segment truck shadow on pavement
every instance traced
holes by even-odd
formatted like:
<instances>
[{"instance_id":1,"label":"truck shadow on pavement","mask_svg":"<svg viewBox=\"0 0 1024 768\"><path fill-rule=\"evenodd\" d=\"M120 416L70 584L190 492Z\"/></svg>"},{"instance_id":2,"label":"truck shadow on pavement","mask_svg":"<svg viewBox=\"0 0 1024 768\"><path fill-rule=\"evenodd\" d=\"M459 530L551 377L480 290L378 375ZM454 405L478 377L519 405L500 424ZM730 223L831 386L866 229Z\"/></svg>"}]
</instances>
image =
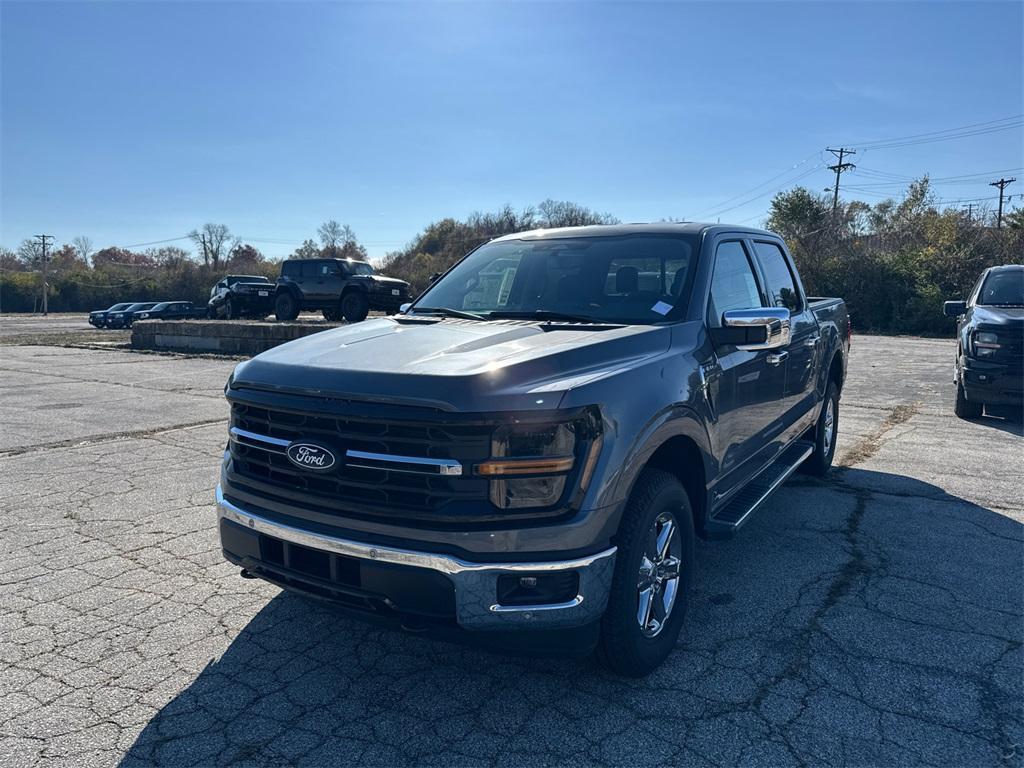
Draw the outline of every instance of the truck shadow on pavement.
<instances>
[{"instance_id":1,"label":"truck shadow on pavement","mask_svg":"<svg viewBox=\"0 0 1024 768\"><path fill-rule=\"evenodd\" d=\"M823 481L794 477L734 540L699 545L699 573L683 638L668 662L644 681L614 678L587 661L509 657L368 627L340 615L329 606L284 593L271 599L225 650L144 726L121 765L327 764L675 764L798 763L1020 765L1024 733L1019 704L1022 694L1021 523L919 481L884 473L845 468Z\"/></svg>"}]
</instances>

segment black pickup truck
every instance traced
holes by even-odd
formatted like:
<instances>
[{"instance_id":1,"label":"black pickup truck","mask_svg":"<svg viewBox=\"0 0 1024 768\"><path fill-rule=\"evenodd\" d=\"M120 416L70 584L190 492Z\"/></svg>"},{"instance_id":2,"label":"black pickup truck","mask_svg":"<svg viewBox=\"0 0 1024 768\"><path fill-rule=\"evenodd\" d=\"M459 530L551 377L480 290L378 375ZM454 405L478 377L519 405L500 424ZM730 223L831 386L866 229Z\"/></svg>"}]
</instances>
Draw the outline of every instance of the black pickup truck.
<instances>
[{"instance_id":1,"label":"black pickup truck","mask_svg":"<svg viewBox=\"0 0 1024 768\"><path fill-rule=\"evenodd\" d=\"M245 317L262 319L271 313L277 287L267 277L247 275L228 275L220 280L212 287L207 305L207 316L211 319L223 318L230 320Z\"/></svg>"},{"instance_id":2,"label":"black pickup truck","mask_svg":"<svg viewBox=\"0 0 1024 768\"><path fill-rule=\"evenodd\" d=\"M954 410L960 418L979 418L986 406L1024 406L1024 265L1005 265L985 269L967 300L945 302L944 314L957 318L957 348L954 372L956 391Z\"/></svg>"},{"instance_id":3,"label":"black pickup truck","mask_svg":"<svg viewBox=\"0 0 1024 768\"><path fill-rule=\"evenodd\" d=\"M236 367L225 388L232 414L217 497L222 552L243 574L335 602L358 616L414 631L478 640L498 649L513 644L583 652L594 649L610 669L625 675L646 675L673 650L686 612L695 566L694 537L728 537L798 467L820 475L832 464L850 341L847 311L841 299L807 298L783 240L767 231L718 225L656 224L543 230L497 238L467 255L400 315L315 334L266 352Z\"/></svg>"},{"instance_id":4,"label":"black pickup truck","mask_svg":"<svg viewBox=\"0 0 1024 768\"><path fill-rule=\"evenodd\" d=\"M360 322L366 318L370 310L396 312L401 305L409 301L409 283L377 274L369 263L350 259L319 258L315 259L287 260L283 262L274 303L275 315L280 322L294 320L302 310L321 310L326 320L335 321L343 318L349 322Z\"/></svg>"}]
</instances>

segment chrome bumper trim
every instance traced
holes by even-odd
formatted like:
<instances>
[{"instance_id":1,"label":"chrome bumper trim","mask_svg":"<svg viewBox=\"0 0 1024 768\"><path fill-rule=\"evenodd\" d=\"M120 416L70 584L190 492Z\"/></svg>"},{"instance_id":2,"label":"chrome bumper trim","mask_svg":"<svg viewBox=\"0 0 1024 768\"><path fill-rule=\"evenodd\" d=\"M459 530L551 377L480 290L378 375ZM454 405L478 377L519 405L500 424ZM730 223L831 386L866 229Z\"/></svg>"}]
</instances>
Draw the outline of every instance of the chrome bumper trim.
<instances>
[{"instance_id":1,"label":"chrome bumper trim","mask_svg":"<svg viewBox=\"0 0 1024 768\"><path fill-rule=\"evenodd\" d=\"M490 606L491 611L497 613L518 613L540 611L562 610L575 607L583 603L584 599L583 595L578 595L571 600L560 603L548 604L524 605L509 606L498 604Z\"/></svg>"},{"instance_id":2,"label":"chrome bumper trim","mask_svg":"<svg viewBox=\"0 0 1024 768\"><path fill-rule=\"evenodd\" d=\"M216 491L218 516L251 530L306 547L350 557L435 570L447 576L455 584L457 622L467 629L507 629L512 622L525 628L550 628L581 625L597 619L604 612L613 574L616 546L589 556L567 560L528 562L475 563L452 556L363 543L339 537L316 533L273 521L242 508L226 499L219 484ZM529 606L496 606L497 578L503 574L550 572L577 571L580 581L578 597L565 603Z\"/></svg>"}]
</instances>

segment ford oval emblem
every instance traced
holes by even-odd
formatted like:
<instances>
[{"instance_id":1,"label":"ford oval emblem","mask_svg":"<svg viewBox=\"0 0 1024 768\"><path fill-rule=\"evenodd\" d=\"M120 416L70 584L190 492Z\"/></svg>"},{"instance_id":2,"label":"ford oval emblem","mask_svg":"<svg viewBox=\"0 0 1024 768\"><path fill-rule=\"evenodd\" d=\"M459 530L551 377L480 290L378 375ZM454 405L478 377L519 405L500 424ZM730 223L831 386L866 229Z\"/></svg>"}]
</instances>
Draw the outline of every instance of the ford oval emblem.
<instances>
[{"instance_id":1,"label":"ford oval emblem","mask_svg":"<svg viewBox=\"0 0 1024 768\"><path fill-rule=\"evenodd\" d=\"M334 454L326 448L312 443L298 441L290 444L286 450L287 459L298 467L315 471L329 471L336 465L337 460Z\"/></svg>"}]
</instances>

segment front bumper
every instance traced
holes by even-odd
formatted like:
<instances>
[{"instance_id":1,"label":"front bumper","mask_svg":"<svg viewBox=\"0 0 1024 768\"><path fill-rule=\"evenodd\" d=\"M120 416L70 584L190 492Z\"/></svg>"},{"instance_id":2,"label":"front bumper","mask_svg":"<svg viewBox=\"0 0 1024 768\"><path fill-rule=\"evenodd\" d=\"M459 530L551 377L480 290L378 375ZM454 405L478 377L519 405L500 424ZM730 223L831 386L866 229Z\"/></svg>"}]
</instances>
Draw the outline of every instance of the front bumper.
<instances>
[{"instance_id":1,"label":"front bumper","mask_svg":"<svg viewBox=\"0 0 1024 768\"><path fill-rule=\"evenodd\" d=\"M968 400L990 405L1001 405L1020 406L1024 405L1024 369L1018 364L1008 364L966 358L966 364L961 373L961 379Z\"/></svg>"},{"instance_id":2,"label":"front bumper","mask_svg":"<svg viewBox=\"0 0 1024 768\"><path fill-rule=\"evenodd\" d=\"M310 591L356 598L370 612L398 610L417 615L438 611L420 611L410 595L410 584L446 584L453 596L451 619L461 629L473 631L504 630L542 630L578 627L595 623L605 611L614 568L615 546L592 555L569 560L490 563L474 563L450 555L375 545L314 532L274 521L227 499L218 485L217 504L224 557L273 582L315 588ZM578 575L577 594L561 602L505 605L498 600L500 576L542 576L558 574ZM310 563L309 551L334 555L319 573L297 574L286 556L282 561L287 567L266 562L266 550L295 546L299 555L290 560ZM374 572L386 566L400 572L398 580L383 581L375 574L361 582L359 576L349 576L345 585L336 581L337 573ZM389 594L387 585L380 592L365 588L367 580L374 584L397 584L404 578L401 595Z\"/></svg>"}]
</instances>

